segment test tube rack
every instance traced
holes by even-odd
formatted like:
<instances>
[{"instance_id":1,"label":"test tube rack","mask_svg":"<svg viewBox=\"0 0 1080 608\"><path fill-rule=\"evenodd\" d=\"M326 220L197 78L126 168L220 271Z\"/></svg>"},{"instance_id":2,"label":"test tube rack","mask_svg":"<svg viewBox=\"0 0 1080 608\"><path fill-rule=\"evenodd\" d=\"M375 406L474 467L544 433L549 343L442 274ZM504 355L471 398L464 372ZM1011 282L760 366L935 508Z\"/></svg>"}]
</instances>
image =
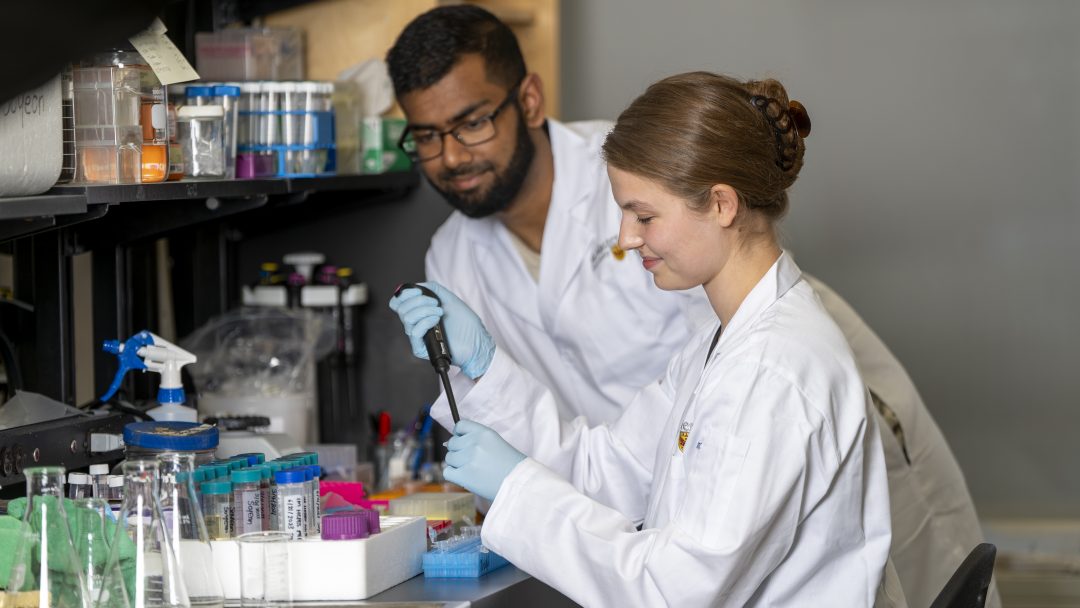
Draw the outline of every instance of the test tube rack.
<instances>
[{"instance_id":1,"label":"test tube rack","mask_svg":"<svg viewBox=\"0 0 1080 608\"><path fill-rule=\"evenodd\" d=\"M364 539L348 540L323 540L317 537L288 541L289 568L293 601L346 601L366 599L421 573L423 555L427 547L426 520L421 517L380 517L381 532ZM239 542L234 540L211 541L215 563L227 602L240 600L240 567Z\"/></svg>"}]
</instances>

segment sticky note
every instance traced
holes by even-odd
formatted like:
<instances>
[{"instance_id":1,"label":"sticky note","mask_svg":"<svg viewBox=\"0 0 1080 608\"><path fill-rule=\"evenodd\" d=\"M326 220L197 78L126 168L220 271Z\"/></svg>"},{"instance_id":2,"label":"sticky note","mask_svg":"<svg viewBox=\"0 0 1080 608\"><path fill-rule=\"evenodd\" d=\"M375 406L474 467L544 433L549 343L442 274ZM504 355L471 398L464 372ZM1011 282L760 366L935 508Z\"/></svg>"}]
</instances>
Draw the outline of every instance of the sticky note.
<instances>
[{"instance_id":1,"label":"sticky note","mask_svg":"<svg viewBox=\"0 0 1080 608\"><path fill-rule=\"evenodd\" d=\"M160 20L156 18L150 27L129 39L132 44L151 68L162 84L167 85L194 80L200 77L181 52L165 34L166 28Z\"/></svg>"}]
</instances>

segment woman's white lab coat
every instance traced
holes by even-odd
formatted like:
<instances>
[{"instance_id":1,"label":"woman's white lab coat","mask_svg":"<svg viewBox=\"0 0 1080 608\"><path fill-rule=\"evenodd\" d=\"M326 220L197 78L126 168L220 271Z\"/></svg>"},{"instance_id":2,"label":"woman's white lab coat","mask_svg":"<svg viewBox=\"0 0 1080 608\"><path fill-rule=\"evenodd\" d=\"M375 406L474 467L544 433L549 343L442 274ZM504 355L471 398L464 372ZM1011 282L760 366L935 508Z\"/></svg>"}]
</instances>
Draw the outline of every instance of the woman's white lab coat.
<instances>
[{"instance_id":1,"label":"woman's white lab coat","mask_svg":"<svg viewBox=\"0 0 1080 608\"><path fill-rule=\"evenodd\" d=\"M533 575L585 606L871 606L878 600L889 554L890 532L887 480L879 436L869 412L869 398L844 339L788 255L783 255L742 303L707 362L705 356L717 326L700 334L669 364L665 378L645 388L614 424L588 428L582 419L560 421L552 395L500 350L478 383L459 376L454 380L463 416L491 426L529 456L505 480L484 522L484 543ZM432 412L445 422L449 415L444 405Z\"/></svg>"}]
</instances>

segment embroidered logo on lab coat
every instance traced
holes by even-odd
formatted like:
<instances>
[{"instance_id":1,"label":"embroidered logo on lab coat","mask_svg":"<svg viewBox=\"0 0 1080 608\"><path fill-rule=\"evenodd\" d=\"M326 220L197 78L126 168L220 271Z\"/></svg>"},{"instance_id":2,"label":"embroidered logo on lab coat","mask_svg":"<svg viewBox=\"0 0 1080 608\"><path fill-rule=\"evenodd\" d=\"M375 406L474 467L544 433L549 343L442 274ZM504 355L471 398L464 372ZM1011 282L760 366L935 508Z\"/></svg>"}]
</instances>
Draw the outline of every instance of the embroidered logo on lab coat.
<instances>
[{"instance_id":1,"label":"embroidered logo on lab coat","mask_svg":"<svg viewBox=\"0 0 1080 608\"><path fill-rule=\"evenodd\" d=\"M677 445L680 452L684 452L687 440L693 425L693 422L682 422L678 435Z\"/></svg>"},{"instance_id":2,"label":"embroidered logo on lab coat","mask_svg":"<svg viewBox=\"0 0 1080 608\"><path fill-rule=\"evenodd\" d=\"M597 268L604 258L609 252L618 261L623 260L626 255L626 251L619 247L617 243L618 239L618 234L596 245L591 256L591 262L593 269Z\"/></svg>"}]
</instances>

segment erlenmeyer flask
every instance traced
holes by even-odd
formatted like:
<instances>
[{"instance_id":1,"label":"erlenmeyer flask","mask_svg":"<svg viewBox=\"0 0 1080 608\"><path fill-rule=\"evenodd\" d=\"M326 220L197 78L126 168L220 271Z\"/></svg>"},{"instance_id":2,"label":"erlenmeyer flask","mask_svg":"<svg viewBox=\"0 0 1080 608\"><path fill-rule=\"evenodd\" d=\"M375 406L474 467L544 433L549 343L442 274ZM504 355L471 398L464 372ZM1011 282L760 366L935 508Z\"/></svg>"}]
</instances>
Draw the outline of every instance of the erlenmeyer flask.
<instances>
[{"instance_id":1,"label":"erlenmeyer flask","mask_svg":"<svg viewBox=\"0 0 1080 608\"><path fill-rule=\"evenodd\" d=\"M124 608L118 600L120 589L126 589L129 608L191 608L188 595L164 520L159 499L159 470L157 461L131 460L123 464L124 483L123 500L116 532L111 544L109 559L96 608ZM114 580L118 576L125 576L127 583Z\"/></svg>"},{"instance_id":2,"label":"erlenmeyer flask","mask_svg":"<svg viewBox=\"0 0 1080 608\"><path fill-rule=\"evenodd\" d=\"M91 601L96 603L101 593L110 551L110 546L115 534L116 523L113 519L111 508L104 498L84 498L75 501L75 509L68 515L74 545ZM116 598L105 598L107 603L120 607L127 606L126 589L120 587ZM123 574L110 578L117 584L125 583ZM133 546L129 554L133 556Z\"/></svg>"},{"instance_id":3,"label":"erlenmeyer flask","mask_svg":"<svg viewBox=\"0 0 1080 608\"><path fill-rule=\"evenodd\" d=\"M160 474L160 500L165 523L180 566L180 570L193 608L221 608L225 602L201 508L193 483L194 454L167 452L158 455Z\"/></svg>"},{"instance_id":4,"label":"erlenmeyer flask","mask_svg":"<svg viewBox=\"0 0 1080 608\"><path fill-rule=\"evenodd\" d=\"M64 467L34 467L25 469L27 503L22 518L23 526L15 549L4 605L9 606L35 605L41 608L91 608L91 600L85 584L71 536L63 501L65 471Z\"/></svg>"}]
</instances>

